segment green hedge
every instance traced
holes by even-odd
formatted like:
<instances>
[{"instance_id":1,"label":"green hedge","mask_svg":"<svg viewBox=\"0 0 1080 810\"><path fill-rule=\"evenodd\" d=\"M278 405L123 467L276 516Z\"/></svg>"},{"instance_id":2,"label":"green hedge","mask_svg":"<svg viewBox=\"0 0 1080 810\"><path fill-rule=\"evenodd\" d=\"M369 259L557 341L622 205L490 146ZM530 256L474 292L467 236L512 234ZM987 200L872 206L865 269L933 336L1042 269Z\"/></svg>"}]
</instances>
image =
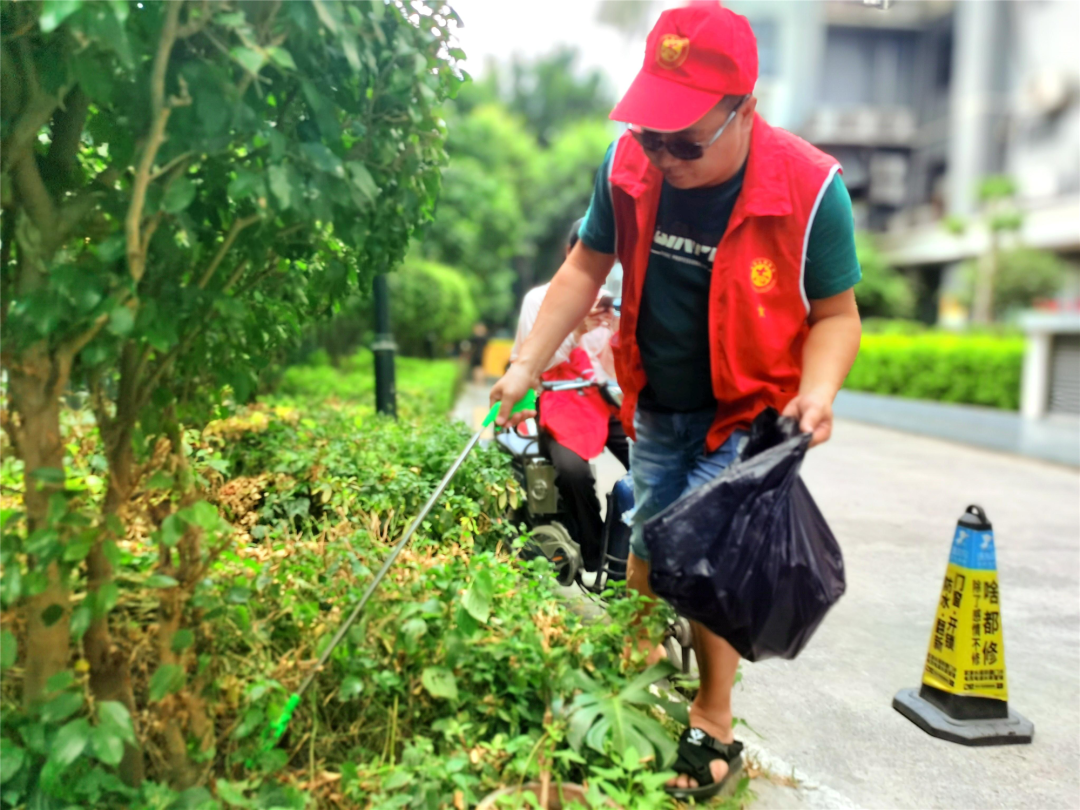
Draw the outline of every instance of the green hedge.
<instances>
[{"instance_id":1,"label":"green hedge","mask_svg":"<svg viewBox=\"0 0 1080 810\"><path fill-rule=\"evenodd\" d=\"M1024 339L1015 337L967 336L929 332L924 334L864 334L859 354L844 387L853 390L946 402L974 404L1016 410L1019 405Z\"/></svg>"},{"instance_id":2,"label":"green hedge","mask_svg":"<svg viewBox=\"0 0 1080 810\"><path fill-rule=\"evenodd\" d=\"M334 398L361 404L374 404L374 369L372 352L366 349L362 349L341 363L340 369L332 367L324 350L315 352L306 365L291 366L286 370L276 392L282 396L318 399ZM452 408L461 374L461 366L455 360L428 360L397 356L395 360L395 380L398 396L420 410L430 409L437 414L448 414Z\"/></svg>"}]
</instances>

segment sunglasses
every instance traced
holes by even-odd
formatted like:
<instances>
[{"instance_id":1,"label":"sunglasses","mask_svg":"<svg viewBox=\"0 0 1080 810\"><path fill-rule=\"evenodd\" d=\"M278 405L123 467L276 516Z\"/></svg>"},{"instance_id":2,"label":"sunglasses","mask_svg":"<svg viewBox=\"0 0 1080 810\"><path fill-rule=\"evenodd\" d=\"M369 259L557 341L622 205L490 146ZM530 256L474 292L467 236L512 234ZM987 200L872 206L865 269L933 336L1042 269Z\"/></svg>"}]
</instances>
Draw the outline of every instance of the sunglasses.
<instances>
[{"instance_id":1,"label":"sunglasses","mask_svg":"<svg viewBox=\"0 0 1080 810\"><path fill-rule=\"evenodd\" d=\"M664 134L655 131L644 129L635 125L630 125L629 130L645 151L656 152L666 149L673 158L684 161L694 161L700 159L706 150L716 142L734 119L739 109L748 96L743 96L734 107L723 124L707 142L693 142L679 139L669 140L664 140Z\"/></svg>"}]
</instances>

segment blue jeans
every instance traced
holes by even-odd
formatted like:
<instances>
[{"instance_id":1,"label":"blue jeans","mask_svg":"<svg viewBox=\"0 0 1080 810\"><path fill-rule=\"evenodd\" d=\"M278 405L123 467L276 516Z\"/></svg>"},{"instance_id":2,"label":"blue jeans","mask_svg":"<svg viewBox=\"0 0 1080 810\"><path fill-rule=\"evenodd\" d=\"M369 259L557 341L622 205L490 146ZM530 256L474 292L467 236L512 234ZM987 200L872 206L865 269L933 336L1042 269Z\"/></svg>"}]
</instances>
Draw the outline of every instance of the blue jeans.
<instances>
[{"instance_id":1,"label":"blue jeans","mask_svg":"<svg viewBox=\"0 0 1080 810\"><path fill-rule=\"evenodd\" d=\"M715 417L715 409L684 413L661 413L637 410L634 420L636 438L630 447L631 473L634 488L635 508L631 518L631 553L647 562L650 556L643 538L643 524L684 495L719 475L737 458L747 435L747 431L737 430L713 453L705 453L705 439Z\"/></svg>"}]
</instances>

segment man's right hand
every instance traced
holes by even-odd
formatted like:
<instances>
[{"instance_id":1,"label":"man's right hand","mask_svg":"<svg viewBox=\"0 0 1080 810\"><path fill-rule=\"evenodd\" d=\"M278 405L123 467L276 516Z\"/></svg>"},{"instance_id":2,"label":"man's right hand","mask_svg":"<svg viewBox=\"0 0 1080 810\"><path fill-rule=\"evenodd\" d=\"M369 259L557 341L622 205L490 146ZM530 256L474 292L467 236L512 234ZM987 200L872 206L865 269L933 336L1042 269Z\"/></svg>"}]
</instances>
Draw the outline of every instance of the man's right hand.
<instances>
[{"instance_id":1,"label":"man's right hand","mask_svg":"<svg viewBox=\"0 0 1080 810\"><path fill-rule=\"evenodd\" d=\"M496 423L500 427L514 427L522 421L536 416L536 411L530 410L523 410L511 415L510 412L514 405L523 398L536 382L535 376L519 363L513 363L505 374L492 388L488 404L501 403Z\"/></svg>"}]
</instances>

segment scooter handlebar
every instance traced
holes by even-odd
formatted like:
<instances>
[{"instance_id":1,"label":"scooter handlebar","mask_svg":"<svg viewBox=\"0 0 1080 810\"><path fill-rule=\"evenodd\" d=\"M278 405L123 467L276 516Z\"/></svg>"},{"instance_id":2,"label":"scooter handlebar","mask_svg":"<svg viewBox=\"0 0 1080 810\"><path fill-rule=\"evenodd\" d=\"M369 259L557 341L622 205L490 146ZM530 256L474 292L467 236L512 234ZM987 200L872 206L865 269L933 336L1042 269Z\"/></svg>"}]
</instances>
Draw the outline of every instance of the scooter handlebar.
<instances>
[{"instance_id":1,"label":"scooter handlebar","mask_svg":"<svg viewBox=\"0 0 1080 810\"><path fill-rule=\"evenodd\" d=\"M542 391L559 392L581 390L593 387L598 388L605 399L615 406L620 408L622 400L622 390L613 382L603 382L596 380L589 380L582 378L572 380L544 381L541 385Z\"/></svg>"},{"instance_id":2,"label":"scooter handlebar","mask_svg":"<svg viewBox=\"0 0 1080 810\"><path fill-rule=\"evenodd\" d=\"M604 384L594 380L589 380L582 378L572 380L545 381L541 382L541 389L545 391L555 392L580 390L592 387L600 387Z\"/></svg>"}]
</instances>

